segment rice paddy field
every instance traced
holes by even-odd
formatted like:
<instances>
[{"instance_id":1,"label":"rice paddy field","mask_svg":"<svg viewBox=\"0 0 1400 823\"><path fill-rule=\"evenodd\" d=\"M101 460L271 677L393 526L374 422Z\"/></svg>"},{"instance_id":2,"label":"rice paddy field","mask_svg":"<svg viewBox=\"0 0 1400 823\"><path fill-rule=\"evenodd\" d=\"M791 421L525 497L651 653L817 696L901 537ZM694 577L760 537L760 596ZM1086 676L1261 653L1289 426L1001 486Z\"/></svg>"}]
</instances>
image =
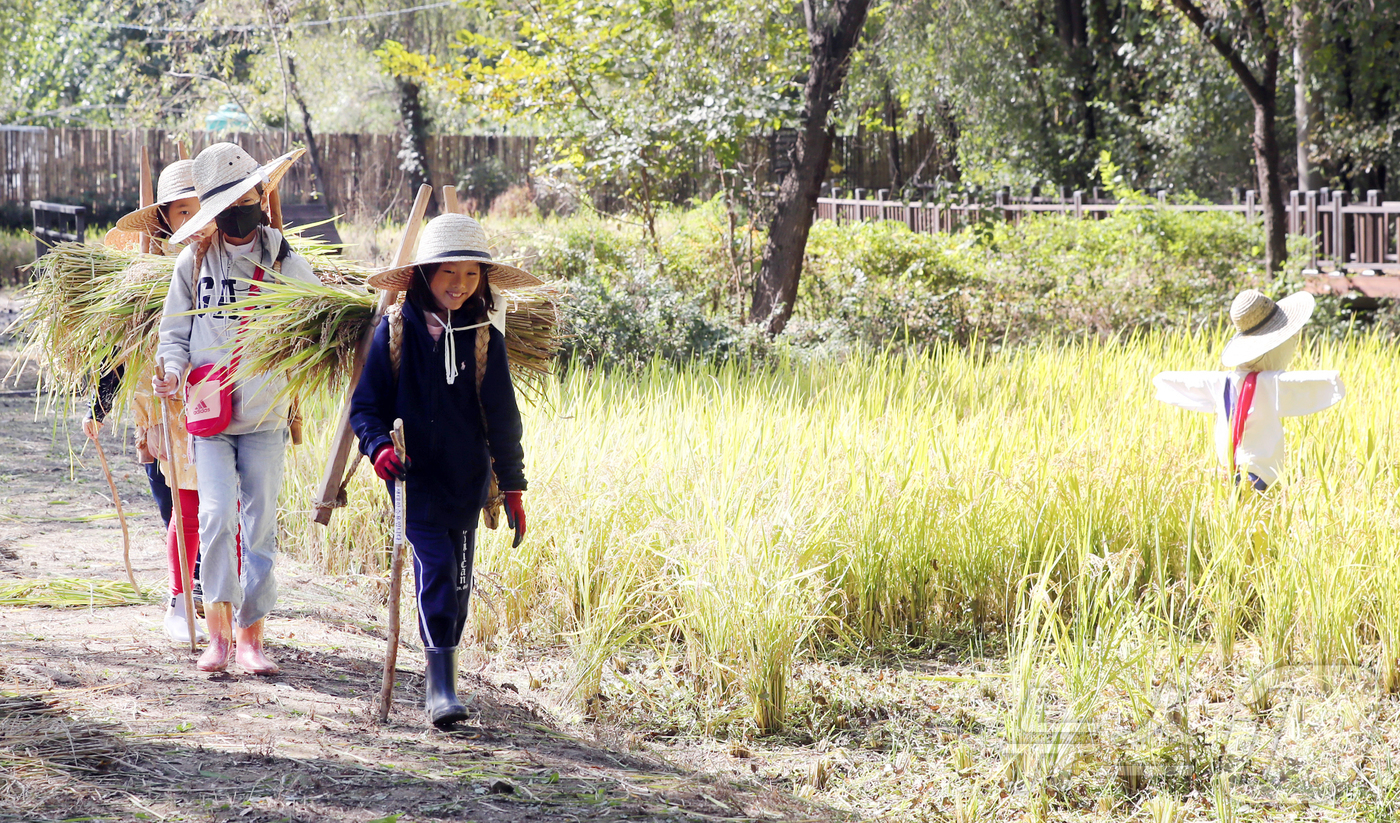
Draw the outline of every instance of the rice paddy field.
<instances>
[{"instance_id":1,"label":"rice paddy field","mask_svg":"<svg viewBox=\"0 0 1400 823\"><path fill-rule=\"evenodd\" d=\"M1349 394L1340 406L1313 417L1287 419L1289 471L1264 495L1231 486L1214 461L1209 418L1155 402L1150 378L1160 370L1211 369L1225 333L1220 331L1144 335L1122 343L1047 344L991 354L980 345L910 354L867 353L836 362L650 368L639 373L572 371L525 413L530 536L515 550L504 532L486 536L470 633L477 648L558 667L561 706L642 746L690 739L736 769L779 780L804 797L862 814L914 820L1087 819L1394 819L1400 806L1396 692L1400 690L1400 529L1395 346L1377 337L1305 341L1292 367L1340 369ZM309 508L328 431L320 427L289 465L283 547L326 571L380 584L388 557L384 494L363 464L329 531L310 525ZM307 416L330 420L329 406Z\"/></svg>"}]
</instances>

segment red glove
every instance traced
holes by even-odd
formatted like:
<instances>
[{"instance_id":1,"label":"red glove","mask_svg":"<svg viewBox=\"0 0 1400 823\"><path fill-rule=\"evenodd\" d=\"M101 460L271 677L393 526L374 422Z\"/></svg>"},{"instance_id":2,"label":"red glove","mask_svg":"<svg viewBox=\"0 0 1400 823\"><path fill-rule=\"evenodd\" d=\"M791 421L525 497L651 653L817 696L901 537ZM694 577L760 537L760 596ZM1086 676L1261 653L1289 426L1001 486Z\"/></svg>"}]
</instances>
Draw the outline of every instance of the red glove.
<instances>
[{"instance_id":1,"label":"red glove","mask_svg":"<svg viewBox=\"0 0 1400 823\"><path fill-rule=\"evenodd\" d=\"M383 480L401 480L406 477L407 467L399 459L392 444L385 444L377 449L373 458L374 470L377 476Z\"/></svg>"},{"instance_id":2,"label":"red glove","mask_svg":"<svg viewBox=\"0 0 1400 823\"><path fill-rule=\"evenodd\" d=\"M522 491L504 491L504 507L506 512L508 525L516 531L516 541L514 545L518 545L519 539L525 536L527 529L526 513L523 506Z\"/></svg>"}]
</instances>

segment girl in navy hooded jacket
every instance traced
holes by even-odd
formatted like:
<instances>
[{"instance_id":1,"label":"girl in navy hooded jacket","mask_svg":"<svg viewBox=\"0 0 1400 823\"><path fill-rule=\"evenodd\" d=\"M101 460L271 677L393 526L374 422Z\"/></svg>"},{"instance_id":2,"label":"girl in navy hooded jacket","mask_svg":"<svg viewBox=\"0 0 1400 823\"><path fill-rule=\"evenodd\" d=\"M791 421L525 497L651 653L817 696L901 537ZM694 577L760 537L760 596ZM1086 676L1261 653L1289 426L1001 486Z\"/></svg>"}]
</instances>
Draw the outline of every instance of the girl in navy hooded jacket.
<instances>
[{"instance_id":1,"label":"girl in navy hooded jacket","mask_svg":"<svg viewBox=\"0 0 1400 823\"><path fill-rule=\"evenodd\" d=\"M468 613L476 532L493 465L509 519L521 536L525 530L522 425L508 366L504 336L491 319L503 317L501 299L491 287L491 279L513 283L532 276L512 267L491 263L483 232L474 219L446 213L426 225L415 264L377 273L370 280L370 286L407 291L405 302L378 325L359 384L352 397L350 420L364 454L373 459L376 473L392 487L394 479L406 479L406 537L412 546L421 637L427 661L425 708L430 722L442 729L467 717L456 693L456 654ZM389 435L396 418L403 420L406 460L399 462ZM478 334L488 335L483 352Z\"/></svg>"}]
</instances>

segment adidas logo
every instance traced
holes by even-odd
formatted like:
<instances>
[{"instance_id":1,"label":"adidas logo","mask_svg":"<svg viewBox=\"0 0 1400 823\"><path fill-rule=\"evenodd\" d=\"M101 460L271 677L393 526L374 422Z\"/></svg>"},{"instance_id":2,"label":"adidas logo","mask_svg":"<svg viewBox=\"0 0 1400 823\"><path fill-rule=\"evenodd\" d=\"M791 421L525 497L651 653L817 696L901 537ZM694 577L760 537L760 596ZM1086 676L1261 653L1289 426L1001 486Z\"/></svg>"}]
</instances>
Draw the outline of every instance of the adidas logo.
<instances>
[{"instance_id":1,"label":"adidas logo","mask_svg":"<svg viewBox=\"0 0 1400 823\"><path fill-rule=\"evenodd\" d=\"M205 400L201 399L191 412L192 415L197 416L201 416L210 414L211 410Z\"/></svg>"}]
</instances>

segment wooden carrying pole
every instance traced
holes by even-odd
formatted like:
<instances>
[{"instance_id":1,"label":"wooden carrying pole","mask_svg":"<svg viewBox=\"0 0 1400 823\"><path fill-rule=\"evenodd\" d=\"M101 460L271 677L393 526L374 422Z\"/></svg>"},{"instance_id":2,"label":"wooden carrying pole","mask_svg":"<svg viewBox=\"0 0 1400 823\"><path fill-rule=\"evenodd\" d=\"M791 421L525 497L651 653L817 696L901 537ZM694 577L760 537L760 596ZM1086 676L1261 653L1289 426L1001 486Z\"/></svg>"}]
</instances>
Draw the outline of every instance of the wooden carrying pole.
<instances>
[{"instance_id":1,"label":"wooden carrying pole","mask_svg":"<svg viewBox=\"0 0 1400 823\"><path fill-rule=\"evenodd\" d=\"M459 203L456 187L449 185L443 187L443 213L459 214L462 213Z\"/></svg>"},{"instance_id":2,"label":"wooden carrying pole","mask_svg":"<svg viewBox=\"0 0 1400 823\"><path fill-rule=\"evenodd\" d=\"M172 493L172 520L177 540L177 547L191 653L197 651L195 619L195 611L192 594L193 584L183 525L178 458L173 448L173 419L167 398L161 397L160 403L164 433L164 446L170 471L169 483ZM158 377L165 378L164 358L160 358L157 363Z\"/></svg>"},{"instance_id":3,"label":"wooden carrying pole","mask_svg":"<svg viewBox=\"0 0 1400 823\"><path fill-rule=\"evenodd\" d=\"M322 525L327 525L339 501L350 450L355 437L349 423L350 402L360 377L367 354L379 321L390 306L394 305L399 293L395 291L381 291L372 319L355 351L347 393L338 418L336 433L327 457L327 464L314 501L314 521ZM405 265L411 262L420 225L432 195L432 187L425 184L419 190L393 260L393 266Z\"/></svg>"},{"instance_id":4,"label":"wooden carrying pole","mask_svg":"<svg viewBox=\"0 0 1400 823\"><path fill-rule=\"evenodd\" d=\"M280 232L283 230L283 218L280 200L280 194L278 188L272 188L268 195L268 214L270 226Z\"/></svg>"},{"instance_id":5,"label":"wooden carrying pole","mask_svg":"<svg viewBox=\"0 0 1400 823\"><path fill-rule=\"evenodd\" d=\"M155 201L152 183L152 175L148 148L143 145L140 151L139 194L139 201L142 208L152 205ZM150 235L142 232L139 249L142 254L150 254L153 241Z\"/></svg>"},{"instance_id":6,"label":"wooden carrying pole","mask_svg":"<svg viewBox=\"0 0 1400 823\"><path fill-rule=\"evenodd\" d=\"M396 479L394 501L393 554L391 561L388 607L389 636L385 657L378 713L380 723L387 722L391 706L400 633L400 607L402 572L404 559L406 514L406 482ZM392 433L393 446L401 464L406 465L406 450L404 444L401 419L396 419Z\"/></svg>"}]
</instances>

